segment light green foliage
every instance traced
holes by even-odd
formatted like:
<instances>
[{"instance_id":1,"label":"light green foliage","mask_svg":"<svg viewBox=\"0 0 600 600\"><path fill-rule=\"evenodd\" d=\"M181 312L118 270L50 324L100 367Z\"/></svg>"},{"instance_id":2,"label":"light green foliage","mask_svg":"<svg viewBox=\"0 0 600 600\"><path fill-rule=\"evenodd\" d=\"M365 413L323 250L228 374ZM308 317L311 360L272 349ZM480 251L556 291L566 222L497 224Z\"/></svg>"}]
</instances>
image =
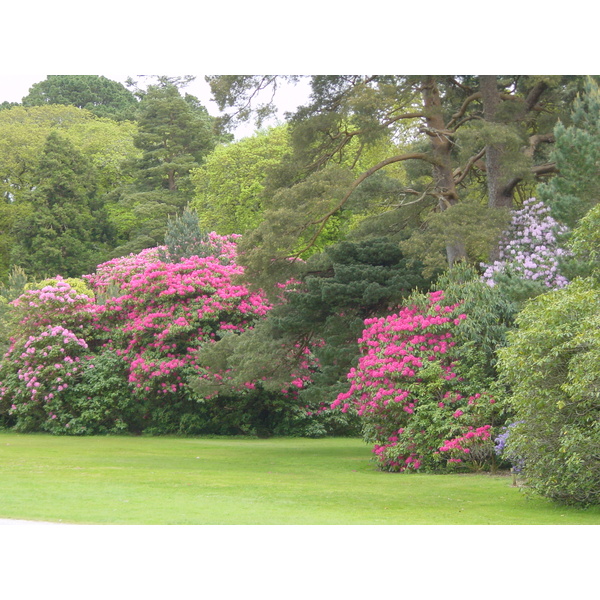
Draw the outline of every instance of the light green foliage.
<instances>
[{"instance_id":1,"label":"light green foliage","mask_svg":"<svg viewBox=\"0 0 600 600\"><path fill-rule=\"evenodd\" d=\"M518 328L509 334L509 346L499 350L501 374L512 390L511 404L517 421L524 421L515 427L508 440L509 455L524 460L524 471L529 487L544 496L563 503L584 505L600 503L600 350L600 291L592 280L577 279L566 288L541 295L530 301L517 318Z\"/></svg>"},{"instance_id":2,"label":"light green foliage","mask_svg":"<svg viewBox=\"0 0 600 600\"><path fill-rule=\"evenodd\" d=\"M137 133L137 127L136 123L128 121L119 122L104 118L91 120L75 124L66 131L65 135L90 161L97 171L99 191L108 192L118 186L132 182L132 176L128 167L128 162L141 156L141 151L134 146L134 139Z\"/></svg>"},{"instance_id":3,"label":"light green foliage","mask_svg":"<svg viewBox=\"0 0 600 600\"><path fill-rule=\"evenodd\" d=\"M220 234L244 233L249 229L255 228L263 219L264 210L262 196L269 170L280 162L286 152L290 150L289 135L286 127L282 126L255 135L230 144L217 147L206 159L202 166L192 170L191 178L195 191L192 205L198 212L201 226L215 231Z\"/></svg>"},{"instance_id":4,"label":"light green foliage","mask_svg":"<svg viewBox=\"0 0 600 600\"><path fill-rule=\"evenodd\" d=\"M574 101L570 124L557 123L554 132L556 140L552 157L555 162L559 172L550 182L539 186L539 195L552 209L553 216L573 229L578 221L600 200L600 90L597 83L589 76L585 83L584 93L580 94Z\"/></svg>"},{"instance_id":5,"label":"light green foliage","mask_svg":"<svg viewBox=\"0 0 600 600\"><path fill-rule=\"evenodd\" d=\"M600 205L596 205L580 220L578 226L572 233L569 245L577 260L584 269L592 274L596 277L600 276L599 268L600 266Z\"/></svg>"},{"instance_id":6,"label":"light green foliage","mask_svg":"<svg viewBox=\"0 0 600 600\"><path fill-rule=\"evenodd\" d=\"M20 106L0 112L0 195L5 199L10 198L17 203L29 192L35 184L32 179L50 131L57 130L64 134L73 126L89 123L95 119L94 115L90 112L70 106L51 105L27 108Z\"/></svg>"},{"instance_id":7,"label":"light green foliage","mask_svg":"<svg viewBox=\"0 0 600 600\"><path fill-rule=\"evenodd\" d=\"M0 112L0 191L3 201L0 205L0 278L4 280L11 264L10 251L17 242L15 236L21 224L30 220L33 207L30 201L32 191L39 183L39 164L43 157L46 141L51 132L58 132L84 156L94 174L97 197L114 188L131 180L124 163L125 158L130 159L141 153L132 144L137 125L130 122L116 122L109 119L96 118L91 112L71 106L46 105L25 108L20 106Z\"/></svg>"}]
</instances>

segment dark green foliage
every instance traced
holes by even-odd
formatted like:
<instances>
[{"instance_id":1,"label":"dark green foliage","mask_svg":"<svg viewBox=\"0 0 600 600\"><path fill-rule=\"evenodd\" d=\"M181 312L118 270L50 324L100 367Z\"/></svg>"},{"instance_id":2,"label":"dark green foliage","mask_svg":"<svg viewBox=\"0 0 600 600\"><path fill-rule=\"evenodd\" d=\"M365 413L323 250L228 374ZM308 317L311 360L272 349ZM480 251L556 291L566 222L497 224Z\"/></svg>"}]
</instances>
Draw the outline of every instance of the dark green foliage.
<instances>
[{"instance_id":1,"label":"dark green foliage","mask_svg":"<svg viewBox=\"0 0 600 600\"><path fill-rule=\"evenodd\" d=\"M415 289L425 290L430 282L421 276L422 265L408 261L394 243L383 238L358 243L344 242L326 248L322 254L311 257L302 267L304 274L301 282L285 294L285 301L271 310L265 319L252 330L237 336L229 336L200 350L200 362L216 369L234 368L232 386L240 385L247 381L266 379L262 385L267 390L279 390L307 359L315 361L310 368L313 383L299 393L299 403L314 412L333 401L347 387L346 374L358 359L359 351L357 341L361 334L365 318L386 312L399 304ZM338 423L331 415L320 415L323 430L357 431L353 417L337 414ZM307 358L307 350L313 358Z\"/></svg>"},{"instance_id":2,"label":"dark green foliage","mask_svg":"<svg viewBox=\"0 0 600 600\"><path fill-rule=\"evenodd\" d=\"M55 130L49 135L35 174L35 186L29 200L31 211L24 219L14 224L13 231L15 242L12 251L12 263L24 268L28 274L38 279L59 274L66 277L77 276L90 271L105 258L113 234L105 211L100 200L96 197L97 183L95 171L87 159Z\"/></svg>"},{"instance_id":3,"label":"dark green foliage","mask_svg":"<svg viewBox=\"0 0 600 600\"><path fill-rule=\"evenodd\" d=\"M168 85L163 87L150 86L140 102L137 118L138 126L138 134L135 140L136 147L143 151L143 156L137 163L138 181L142 186L152 189L163 189L174 190L181 189L182 183L188 180L190 169L198 166L206 154L213 149L217 141L214 132L214 120L202 105L184 100L176 86Z\"/></svg>"},{"instance_id":4,"label":"dark green foliage","mask_svg":"<svg viewBox=\"0 0 600 600\"><path fill-rule=\"evenodd\" d=\"M22 101L23 106L39 106L49 104L71 105L88 110L98 116L118 120L133 119L137 106L137 101L134 95L120 83L97 75L49 75L46 80L34 84Z\"/></svg>"},{"instance_id":5,"label":"dark green foliage","mask_svg":"<svg viewBox=\"0 0 600 600\"><path fill-rule=\"evenodd\" d=\"M133 184L113 191L106 200L118 233L119 243L111 255L115 257L138 252L143 249L162 245L168 221L174 215L180 215L191 199L192 191L189 179L191 169L198 167L204 158L214 147L220 138L215 132L214 120L193 96L182 97L175 85L167 83L162 86L150 86L142 96L137 115L138 121L138 133L134 141L136 147L143 152L141 158L130 161L128 168L134 180Z\"/></svg>"},{"instance_id":6,"label":"dark green foliage","mask_svg":"<svg viewBox=\"0 0 600 600\"><path fill-rule=\"evenodd\" d=\"M80 380L65 393L60 395L60 400L53 403L53 408L60 417L55 421L45 422L44 428L54 433L73 435L88 435L118 433L137 430L142 421L142 408L132 396L127 383L127 376L123 361L111 350L105 350L93 358L93 359L82 371Z\"/></svg>"}]
</instances>

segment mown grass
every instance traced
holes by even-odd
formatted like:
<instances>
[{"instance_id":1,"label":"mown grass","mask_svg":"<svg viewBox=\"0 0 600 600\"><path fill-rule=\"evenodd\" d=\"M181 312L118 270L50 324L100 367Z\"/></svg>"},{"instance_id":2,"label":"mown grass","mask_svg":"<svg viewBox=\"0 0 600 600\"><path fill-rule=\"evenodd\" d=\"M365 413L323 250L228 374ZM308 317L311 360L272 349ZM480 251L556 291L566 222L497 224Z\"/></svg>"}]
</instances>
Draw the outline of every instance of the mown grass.
<instances>
[{"instance_id":1,"label":"mown grass","mask_svg":"<svg viewBox=\"0 0 600 600\"><path fill-rule=\"evenodd\" d=\"M470 475L387 474L375 470L369 448L360 439L305 439L283 438L264 440L238 438L110 437L61 437L1 432L0 437L0 518L7 518L91 524L218 524L339 524L411 524L415 525L484 524L570 524L600 524L600 507L584 510L556 506L544 499L527 497L506 476Z\"/></svg>"}]
</instances>

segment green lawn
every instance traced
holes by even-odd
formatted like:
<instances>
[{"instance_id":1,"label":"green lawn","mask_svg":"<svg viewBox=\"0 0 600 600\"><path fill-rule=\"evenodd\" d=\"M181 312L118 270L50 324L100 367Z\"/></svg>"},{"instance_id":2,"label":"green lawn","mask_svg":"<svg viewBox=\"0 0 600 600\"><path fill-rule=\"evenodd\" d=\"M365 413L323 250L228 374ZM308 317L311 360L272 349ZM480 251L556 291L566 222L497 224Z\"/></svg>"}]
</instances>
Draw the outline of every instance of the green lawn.
<instances>
[{"instance_id":1,"label":"green lawn","mask_svg":"<svg viewBox=\"0 0 600 600\"><path fill-rule=\"evenodd\" d=\"M547 524L600 524L600 507L582 510L555 506L545 500L528 498L505 476L475 475L404 475L378 472L371 461L371 449L358 439L304 439L282 438L263 440L238 438L62 437L5 433L0 433L0 518L7 518L94 524L343 524L437 524Z\"/></svg>"}]
</instances>

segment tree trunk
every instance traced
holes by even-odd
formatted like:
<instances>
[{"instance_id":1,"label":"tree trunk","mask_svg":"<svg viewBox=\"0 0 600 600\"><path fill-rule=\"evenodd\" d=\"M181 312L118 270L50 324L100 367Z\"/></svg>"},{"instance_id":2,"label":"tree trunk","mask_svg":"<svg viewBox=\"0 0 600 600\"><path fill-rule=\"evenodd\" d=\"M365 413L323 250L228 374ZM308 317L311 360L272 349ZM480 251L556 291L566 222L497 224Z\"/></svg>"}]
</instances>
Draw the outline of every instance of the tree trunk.
<instances>
[{"instance_id":1,"label":"tree trunk","mask_svg":"<svg viewBox=\"0 0 600 600\"><path fill-rule=\"evenodd\" d=\"M452 141L447 133L442 111L442 103L434 77L427 77L422 88L423 100L428 133L435 161L433 169L435 184L439 199L439 208L442 212L459 202L454 179L451 159ZM460 242L447 243L446 251L448 263L450 267L456 262L466 258L466 249L464 243Z\"/></svg>"},{"instance_id":2,"label":"tree trunk","mask_svg":"<svg viewBox=\"0 0 600 600\"><path fill-rule=\"evenodd\" d=\"M486 162L488 197L488 206L496 208L502 207L513 208L513 186L509 185L509 179L503 174L502 163L502 157L505 150L501 143L486 145ZM501 100L497 84L497 76L491 75L483 75L479 76L480 84L480 89L482 96L484 117L487 122L498 123L497 113Z\"/></svg>"}]
</instances>

